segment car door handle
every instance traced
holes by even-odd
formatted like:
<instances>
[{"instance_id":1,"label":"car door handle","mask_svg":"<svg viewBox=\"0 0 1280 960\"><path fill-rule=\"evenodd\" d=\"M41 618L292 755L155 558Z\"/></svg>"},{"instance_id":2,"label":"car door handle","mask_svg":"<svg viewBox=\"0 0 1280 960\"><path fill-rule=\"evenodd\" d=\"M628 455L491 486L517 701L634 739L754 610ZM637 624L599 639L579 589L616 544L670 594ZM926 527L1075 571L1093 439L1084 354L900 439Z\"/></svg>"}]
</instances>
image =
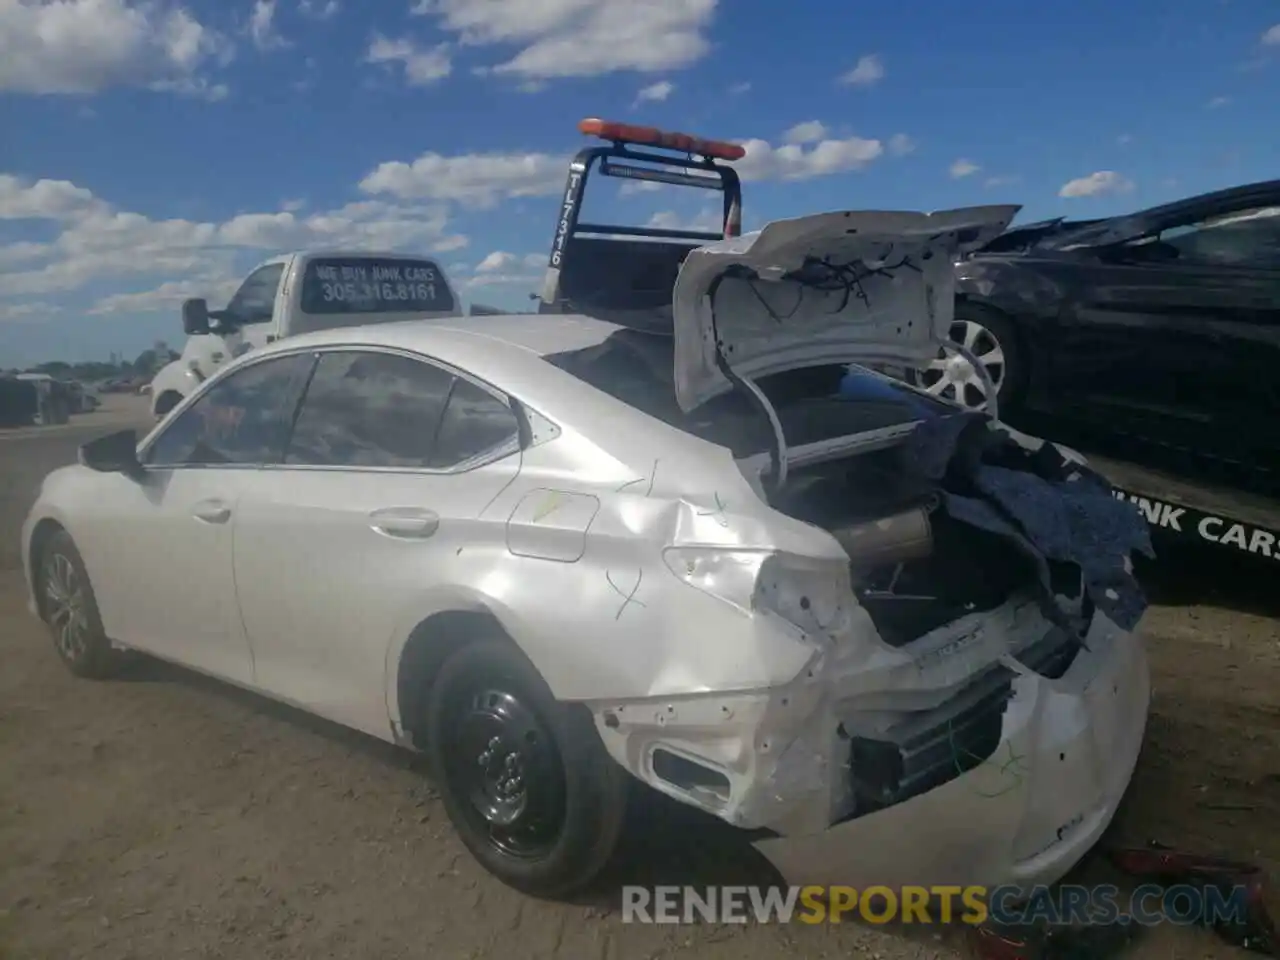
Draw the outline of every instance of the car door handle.
<instances>
[{"instance_id":1,"label":"car door handle","mask_svg":"<svg viewBox=\"0 0 1280 960\"><path fill-rule=\"evenodd\" d=\"M439 515L433 511L420 508L393 507L373 511L370 515L370 525L373 530L385 536L400 539L424 539L433 535L439 527Z\"/></svg>"},{"instance_id":2,"label":"car door handle","mask_svg":"<svg viewBox=\"0 0 1280 960\"><path fill-rule=\"evenodd\" d=\"M193 510L193 516L200 521L211 524L221 524L226 522L231 516L232 511L230 506L221 500L207 500L197 504Z\"/></svg>"}]
</instances>

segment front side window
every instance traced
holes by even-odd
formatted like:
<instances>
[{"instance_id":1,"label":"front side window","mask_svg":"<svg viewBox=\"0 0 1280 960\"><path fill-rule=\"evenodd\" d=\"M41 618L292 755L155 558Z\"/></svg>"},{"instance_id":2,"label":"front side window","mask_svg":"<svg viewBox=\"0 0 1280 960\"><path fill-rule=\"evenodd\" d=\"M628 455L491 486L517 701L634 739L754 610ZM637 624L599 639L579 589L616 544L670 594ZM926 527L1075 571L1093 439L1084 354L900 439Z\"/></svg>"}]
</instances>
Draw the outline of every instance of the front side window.
<instances>
[{"instance_id":1,"label":"front side window","mask_svg":"<svg viewBox=\"0 0 1280 960\"><path fill-rule=\"evenodd\" d=\"M1177 261L1222 266L1280 268L1280 205L1236 211L1212 217L1199 222L1171 227L1161 232L1159 240L1177 250Z\"/></svg>"},{"instance_id":2,"label":"front side window","mask_svg":"<svg viewBox=\"0 0 1280 960\"><path fill-rule=\"evenodd\" d=\"M252 272L230 300L225 311L229 319L237 325L265 323L272 319L276 297L285 266L282 262L262 267Z\"/></svg>"},{"instance_id":3,"label":"front side window","mask_svg":"<svg viewBox=\"0 0 1280 960\"><path fill-rule=\"evenodd\" d=\"M150 446L143 457L147 465L161 467L269 464L281 461L290 422L298 396L313 362L311 354L300 354L261 361L230 374L198 398L171 423Z\"/></svg>"}]
</instances>

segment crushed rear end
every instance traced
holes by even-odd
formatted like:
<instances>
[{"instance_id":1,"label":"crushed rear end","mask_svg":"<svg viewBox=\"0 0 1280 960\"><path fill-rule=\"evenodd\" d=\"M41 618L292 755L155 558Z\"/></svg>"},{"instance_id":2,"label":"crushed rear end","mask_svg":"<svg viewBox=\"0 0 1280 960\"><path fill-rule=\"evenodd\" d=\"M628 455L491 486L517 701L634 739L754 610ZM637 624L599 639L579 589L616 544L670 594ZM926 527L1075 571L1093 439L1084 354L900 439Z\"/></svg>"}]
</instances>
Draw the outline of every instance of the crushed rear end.
<instances>
[{"instance_id":1,"label":"crushed rear end","mask_svg":"<svg viewBox=\"0 0 1280 960\"><path fill-rule=\"evenodd\" d=\"M675 749L694 766L645 779L740 826L767 831L757 846L792 883L1030 885L1058 880L1093 844L1110 821L1133 774L1149 706L1149 672L1140 639L1132 632L1145 607L1130 555L1151 552L1146 526L1077 455L865 372L903 402L869 429L814 431L831 406L803 389L804 378L836 365L919 364L933 356L951 323L955 260L1001 234L1017 208L989 207L930 214L852 211L787 221L695 250L683 264L675 295L674 387L679 406L688 414L735 390L756 404L770 436L768 454L744 458L742 468L772 512L812 525L815 556L829 556L834 539L849 563L763 565L755 579L755 627L812 644L814 657L792 682L762 691L711 694L669 710L659 727L628 732ZM767 385L788 375L803 385L782 398Z\"/></svg>"}]
</instances>

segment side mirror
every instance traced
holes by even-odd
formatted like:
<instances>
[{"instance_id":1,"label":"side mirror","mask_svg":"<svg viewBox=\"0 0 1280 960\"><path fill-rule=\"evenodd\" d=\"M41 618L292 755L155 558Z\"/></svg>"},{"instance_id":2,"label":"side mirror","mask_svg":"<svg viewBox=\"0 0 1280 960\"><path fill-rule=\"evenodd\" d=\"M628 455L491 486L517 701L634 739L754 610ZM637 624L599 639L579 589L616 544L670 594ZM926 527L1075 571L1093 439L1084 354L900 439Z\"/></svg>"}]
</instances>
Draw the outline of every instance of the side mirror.
<instances>
[{"instance_id":1,"label":"side mirror","mask_svg":"<svg viewBox=\"0 0 1280 960\"><path fill-rule=\"evenodd\" d=\"M192 298L184 301L182 305L182 321L184 334L190 335L201 335L209 333L209 314L206 300L199 298Z\"/></svg>"},{"instance_id":2,"label":"side mirror","mask_svg":"<svg viewBox=\"0 0 1280 960\"><path fill-rule=\"evenodd\" d=\"M127 429L87 442L79 447L77 460L80 464L98 472L107 473L121 473L134 478L141 476L143 471L137 456L137 432L133 429Z\"/></svg>"}]
</instances>

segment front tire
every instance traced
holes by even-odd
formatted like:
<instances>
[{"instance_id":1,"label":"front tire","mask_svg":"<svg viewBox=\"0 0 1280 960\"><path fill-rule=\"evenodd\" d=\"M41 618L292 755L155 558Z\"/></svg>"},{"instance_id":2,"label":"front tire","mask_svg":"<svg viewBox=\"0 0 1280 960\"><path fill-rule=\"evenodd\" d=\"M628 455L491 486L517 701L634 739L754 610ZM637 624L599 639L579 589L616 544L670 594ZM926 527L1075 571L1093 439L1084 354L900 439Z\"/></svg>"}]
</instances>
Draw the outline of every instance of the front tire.
<instances>
[{"instance_id":1,"label":"front tire","mask_svg":"<svg viewBox=\"0 0 1280 960\"><path fill-rule=\"evenodd\" d=\"M444 661L427 698L425 724L428 756L447 812L466 847L482 865L504 883L529 895L562 898L588 886L605 867L617 844L625 812L630 777L606 752L588 712L579 705L558 703L533 665L505 638L488 638L467 643Z\"/></svg>"},{"instance_id":2,"label":"front tire","mask_svg":"<svg viewBox=\"0 0 1280 960\"><path fill-rule=\"evenodd\" d=\"M77 676L90 679L105 679L117 674L123 659L121 652L114 649L103 628L94 592L82 559L70 535L64 530L51 535L41 552L37 578L37 586L40 612L52 635L56 652L69 670Z\"/></svg>"}]
</instances>

